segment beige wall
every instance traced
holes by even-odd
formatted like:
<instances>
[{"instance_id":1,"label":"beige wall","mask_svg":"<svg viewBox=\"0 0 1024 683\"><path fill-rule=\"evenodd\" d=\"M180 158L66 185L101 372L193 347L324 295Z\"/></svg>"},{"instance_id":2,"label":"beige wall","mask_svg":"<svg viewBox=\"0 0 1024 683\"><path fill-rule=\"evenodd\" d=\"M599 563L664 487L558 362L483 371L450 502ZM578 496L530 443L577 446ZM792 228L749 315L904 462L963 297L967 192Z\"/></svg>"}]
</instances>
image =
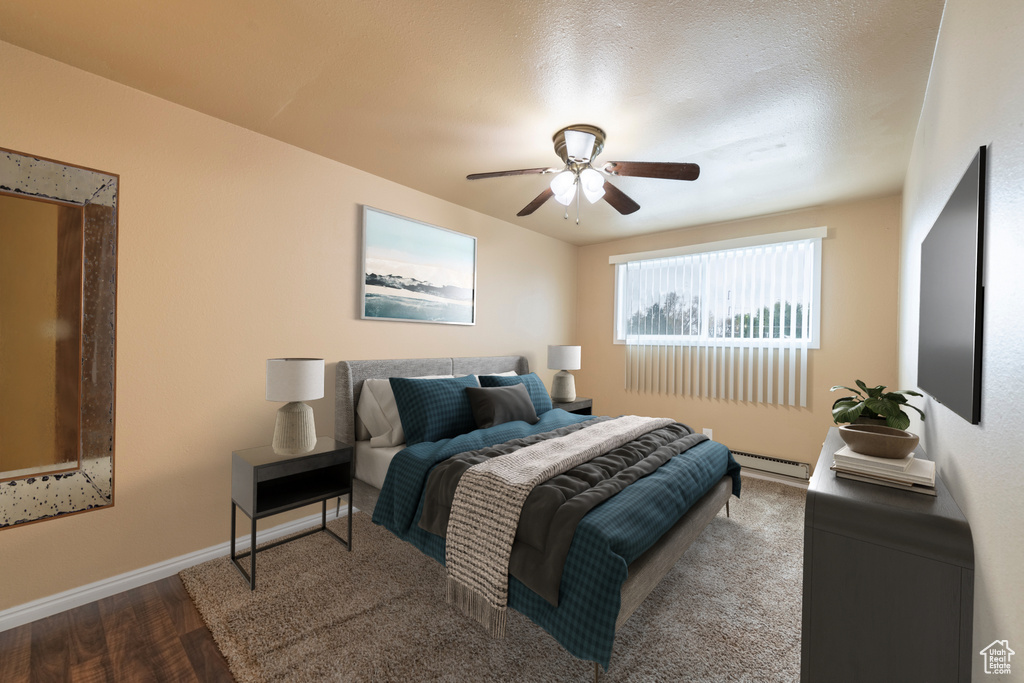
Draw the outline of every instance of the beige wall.
<instances>
[{"instance_id":1,"label":"beige wall","mask_svg":"<svg viewBox=\"0 0 1024 683\"><path fill-rule=\"evenodd\" d=\"M270 442L277 404L264 401L264 359L282 356L320 356L327 359L330 378L337 359L506 354L524 354L547 381L546 344L571 342L574 332L577 248L437 199L0 42L0 130L4 147L120 174L120 196L115 507L0 531L0 610L226 541L229 533L230 451ZM472 327L359 320L360 204L367 204L478 237L478 323ZM333 390L313 404L318 434L333 435Z\"/></svg>"},{"instance_id":2,"label":"beige wall","mask_svg":"<svg viewBox=\"0 0 1024 683\"><path fill-rule=\"evenodd\" d=\"M57 463L54 434L56 419L56 390L57 246L57 205L0 194L0 478L7 471Z\"/></svg>"},{"instance_id":3,"label":"beige wall","mask_svg":"<svg viewBox=\"0 0 1024 683\"><path fill-rule=\"evenodd\" d=\"M929 84L904 187L900 317L900 383L913 387L917 382L918 315L920 288L920 245L980 145L990 145L988 155L981 425L972 425L929 398L925 405L927 419L923 425L916 425L942 476L971 524L975 548L974 679L985 678L980 650L996 639L1008 639L1012 649L1024 653L1024 497L1020 492L1024 479L1024 419L1020 416L1024 393L1024 278L1020 273L1024 257L1024 128L1024 89L1021 74L1021 47L1024 43L1024 4L1014 0L947 0ZM1014 680L1024 680L1024 654L1012 659Z\"/></svg>"},{"instance_id":4,"label":"beige wall","mask_svg":"<svg viewBox=\"0 0 1024 683\"><path fill-rule=\"evenodd\" d=\"M900 197L887 197L650 235L580 248L579 264L577 342L583 346L582 368L576 374L578 395L594 397L594 411L601 414L631 413L674 417L697 429L712 427L715 439L737 450L814 463L831 420L830 407L837 395L828 391L833 384L851 384L857 379L893 386L896 379L896 295L899 239ZM803 408L705 398L692 398L624 391L624 346L612 344L614 267L608 264L608 256L819 226L829 228L822 250L821 348L810 353L808 380L808 407Z\"/></svg>"}]
</instances>

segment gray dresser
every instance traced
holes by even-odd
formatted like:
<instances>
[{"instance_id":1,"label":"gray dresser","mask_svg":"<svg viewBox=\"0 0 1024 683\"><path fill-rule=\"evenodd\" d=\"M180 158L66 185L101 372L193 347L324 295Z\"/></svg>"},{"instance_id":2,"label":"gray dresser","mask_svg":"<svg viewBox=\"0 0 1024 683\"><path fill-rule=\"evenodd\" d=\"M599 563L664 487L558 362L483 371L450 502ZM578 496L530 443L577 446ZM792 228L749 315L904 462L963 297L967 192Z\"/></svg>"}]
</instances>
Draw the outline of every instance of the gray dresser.
<instances>
[{"instance_id":1,"label":"gray dresser","mask_svg":"<svg viewBox=\"0 0 1024 683\"><path fill-rule=\"evenodd\" d=\"M805 682L878 681L924 682L971 681L974 560L972 536L968 523L942 481L937 478L936 497L838 478L830 469L833 453L844 445L836 427L829 431L807 491L805 526L801 681ZM914 457L927 457L919 447Z\"/></svg>"}]
</instances>

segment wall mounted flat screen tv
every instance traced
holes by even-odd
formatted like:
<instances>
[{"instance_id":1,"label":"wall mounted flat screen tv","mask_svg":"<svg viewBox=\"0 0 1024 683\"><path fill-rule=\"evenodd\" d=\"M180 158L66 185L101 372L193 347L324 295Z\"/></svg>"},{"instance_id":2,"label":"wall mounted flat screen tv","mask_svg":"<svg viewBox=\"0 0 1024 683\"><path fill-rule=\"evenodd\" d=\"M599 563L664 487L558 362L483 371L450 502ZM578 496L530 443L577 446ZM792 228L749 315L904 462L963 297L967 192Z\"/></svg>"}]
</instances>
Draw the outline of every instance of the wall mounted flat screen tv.
<instances>
[{"instance_id":1,"label":"wall mounted flat screen tv","mask_svg":"<svg viewBox=\"0 0 1024 683\"><path fill-rule=\"evenodd\" d=\"M981 374L984 297L983 280L985 206L986 147L981 147L922 243L920 316L918 367L918 385L924 391L972 424L979 424L981 415Z\"/></svg>"}]
</instances>

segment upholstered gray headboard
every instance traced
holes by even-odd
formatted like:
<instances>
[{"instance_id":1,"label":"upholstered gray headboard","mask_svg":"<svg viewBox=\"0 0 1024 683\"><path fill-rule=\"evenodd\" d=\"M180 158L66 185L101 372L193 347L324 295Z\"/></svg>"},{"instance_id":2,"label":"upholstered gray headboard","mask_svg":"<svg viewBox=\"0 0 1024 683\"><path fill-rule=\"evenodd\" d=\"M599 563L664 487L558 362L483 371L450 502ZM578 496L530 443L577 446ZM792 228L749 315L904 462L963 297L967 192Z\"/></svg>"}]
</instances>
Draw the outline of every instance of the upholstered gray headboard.
<instances>
[{"instance_id":1,"label":"upholstered gray headboard","mask_svg":"<svg viewBox=\"0 0 1024 683\"><path fill-rule=\"evenodd\" d=\"M491 357L467 357L449 358L339 361L336 370L335 439L347 443L355 443L355 413L364 379L402 377L414 377L428 375L451 375L486 374L513 371L523 375L529 372L528 360L522 356L495 356Z\"/></svg>"}]
</instances>

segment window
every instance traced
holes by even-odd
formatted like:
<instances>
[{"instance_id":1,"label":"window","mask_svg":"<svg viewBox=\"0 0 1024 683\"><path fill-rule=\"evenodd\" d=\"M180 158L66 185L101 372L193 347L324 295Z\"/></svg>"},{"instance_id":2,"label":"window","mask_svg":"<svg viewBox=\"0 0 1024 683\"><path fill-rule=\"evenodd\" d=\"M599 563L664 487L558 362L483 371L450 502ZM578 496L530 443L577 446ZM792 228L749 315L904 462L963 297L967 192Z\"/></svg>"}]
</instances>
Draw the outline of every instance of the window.
<instances>
[{"instance_id":1,"label":"window","mask_svg":"<svg viewBox=\"0 0 1024 683\"><path fill-rule=\"evenodd\" d=\"M615 342L655 345L773 346L797 344L811 348L818 348L820 285L820 236L793 240L641 258L646 253L616 258Z\"/></svg>"},{"instance_id":2,"label":"window","mask_svg":"<svg viewBox=\"0 0 1024 683\"><path fill-rule=\"evenodd\" d=\"M625 389L633 391L806 406L809 350L819 347L821 240L828 233L824 227L745 239L725 241L671 250L610 257L616 268L615 309L615 342L625 344Z\"/></svg>"}]
</instances>

